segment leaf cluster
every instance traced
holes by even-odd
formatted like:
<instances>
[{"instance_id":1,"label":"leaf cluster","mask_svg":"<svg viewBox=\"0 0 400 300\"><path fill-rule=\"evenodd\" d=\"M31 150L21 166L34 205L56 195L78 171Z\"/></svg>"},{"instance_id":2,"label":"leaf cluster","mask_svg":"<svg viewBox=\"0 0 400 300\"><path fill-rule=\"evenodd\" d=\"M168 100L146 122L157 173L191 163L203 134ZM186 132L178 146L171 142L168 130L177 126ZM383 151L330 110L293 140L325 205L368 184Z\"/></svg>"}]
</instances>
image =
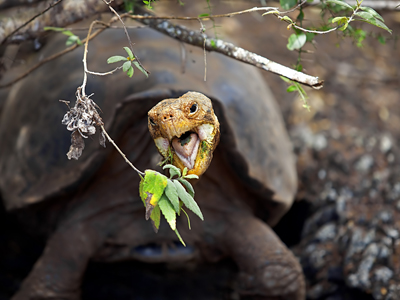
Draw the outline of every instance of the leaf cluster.
<instances>
[{"instance_id":1,"label":"leaf cluster","mask_svg":"<svg viewBox=\"0 0 400 300\"><path fill-rule=\"evenodd\" d=\"M49 31L53 31L60 32L65 35L69 37L68 38L66 41L66 46L71 46L75 44L82 45L82 43L79 37L72 33L71 31L64 28L58 27L44 27L44 30Z\"/></svg>"},{"instance_id":2,"label":"leaf cluster","mask_svg":"<svg viewBox=\"0 0 400 300\"><path fill-rule=\"evenodd\" d=\"M290 85L289 86L287 89L287 92L298 92L303 102L303 108L306 108L309 112L311 107L309 106L308 101L307 102L308 97L305 91L301 85L297 82L291 80L282 76L281 75L281 79Z\"/></svg>"},{"instance_id":3,"label":"leaf cluster","mask_svg":"<svg viewBox=\"0 0 400 300\"><path fill-rule=\"evenodd\" d=\"M300 5L299 9L299 13L295 21L287 15L281 16L281 11L273 10L262 15L273 14L283 21L288 23L287 29L294 29L295 32L289 36L287 46L290 51L298 51L299 54L295 68L298 71L302 71L301 59L302 49L307 42L312 43L315 35L330 32L338 29L345 32L344 35L352 37L355 41L357 46L361 48L363 40L366 38L367 34L363 29L356 29L349 25L352 21L362 21L378 27L391 33L392 32L384 23L384 19L372 8L361 5L364 0L357 0L357 4L353 6L342 0L321 0L322 6L322 16L324 15L324 11L328 10L332 13L339 14L339 16L334 16L329 20L330 24L336 24L337 28L332 28L331 25L321 25L321 27L316 29L307 29L302 27L302 23L304 19L304 10ZM309 110L310 108L307 102L307 95L302 87L297 83L286 78L280 77L289 84L286 92L298 92L304 102L303 107ZM280 4L283 9L288 10L299 4L297 0L280 0ZM384 44L386 40L384 36L378 34L377 38L380 43Z\"/></svg>"},{"instance_id":4,"label":"leaf cluster","mask_svg":"<svg viewBox=\"0 0 400 300\"><path fill-rule=\"evenodd\" d=\"M125 71L128 77L132 77L134 73L134 69L132 65L132 64L148 77L148 74L146 70L142 68L142 66L136 61L134 56L130 48L128 47L123 47L123 49L127 52L128 56L129 57L119 56L113 56L108 58L107 61L108 64L124 61L122 67L124 73Z\"/></svg>"},{"instance_id":5,"label":"leaf cluster","mask_svg":"<svg viewBox=\"0 0 400 300\"><path fill-rule=\"evenodd\" d=\"M198 176L193 174L187 174L187 168L185 168L181 174L180 169L171 164L167 164L162 168L169 170L170 177L169 178L162 174L153 170L146 170L145 175L141 180L139 188L141 198L146 209L145 216L146 220L151 219L154 228L157 233L160 223L161 212L172 229L176 234L184 246L185 244L176 227L177 214L179 217L182 210L188 218L189 230L190 228L190 221L188 216L184 210L183 205L193 212L202 220L204 220L202 213L194 198L195 193L193 187L187 179L198 179Z\"/></svg>"},{"instance_id":6,"label":"leaf cluster","mask_svg":"<svg viewBox=\"0 0 400 300\"><path fill-rule=\"evenodd\" d=\"M378 27L392 33L392 31L384 24L384 20L382 16L373 9L369 7L361 6L363 0L359 1L358 0L356 5L352 6L347 3L343 1L337 0L326 0L326 3L336 5L342 6L349 10L353 11L352 17L343 16L339 16L332 19L332 23L336 23L340 26L339 30L344 31L348 26L350 22L355 21L362 21Z\"/></svg>"}]
</instances>

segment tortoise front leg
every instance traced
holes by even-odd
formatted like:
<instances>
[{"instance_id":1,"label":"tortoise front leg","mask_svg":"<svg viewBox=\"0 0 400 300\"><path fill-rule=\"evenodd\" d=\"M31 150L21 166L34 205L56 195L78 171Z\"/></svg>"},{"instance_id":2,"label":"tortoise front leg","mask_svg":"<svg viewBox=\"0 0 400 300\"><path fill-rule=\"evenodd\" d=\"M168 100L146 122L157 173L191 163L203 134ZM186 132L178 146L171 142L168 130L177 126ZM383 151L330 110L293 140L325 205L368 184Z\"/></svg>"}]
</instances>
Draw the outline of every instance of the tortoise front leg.
<instances>
[{"instance_id":1,"label":"tortoise front leg","mask_svg":"<svg viewBox=\"0 0 400 300\"><path fill-rule=\"evenodd\" d=\"M305 299L305 282L301 266L293 254L282 242L276 235L269 226L251 215L230 215L228 222L229 226L222 238L226 250L239 266L241 272L239 276L240 287L240 291L243 296L249 296L253 299L274 299L297 300Z\"/></svg>"},{"instance_id":2,"label":"tortoise front leg","mask_svg":"<svg viewBox=\"0 0 400 300\"><path fill-rule=\"evenodd\" d=\"M47 244L43 254L35 264L32 270L23 283L20 289L11 300L44 299L71 300L80 299L80 289L82 278L88 262L90 258L102 242L102 239L98 237L98 232L91 228L85 223L78 223L66 228L61 228L52 235Z\"/></svg>"}]
</instances>

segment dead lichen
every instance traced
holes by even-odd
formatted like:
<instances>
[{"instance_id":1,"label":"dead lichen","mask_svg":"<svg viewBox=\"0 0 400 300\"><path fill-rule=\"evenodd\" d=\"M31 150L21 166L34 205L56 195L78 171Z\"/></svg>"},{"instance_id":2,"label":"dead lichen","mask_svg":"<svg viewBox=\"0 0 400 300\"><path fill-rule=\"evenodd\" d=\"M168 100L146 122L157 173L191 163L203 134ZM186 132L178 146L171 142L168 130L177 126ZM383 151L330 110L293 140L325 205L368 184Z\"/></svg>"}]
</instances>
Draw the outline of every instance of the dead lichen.
<instances>
[{"instance_id":1,"label":"dead lichen","mask_svg":"<svg viewBox=\"0 0 400 300\"><path fill-rule=\"evenodd\" d=\"M104 125L104 124L97 110L98 107L96 103L86 95L82 95L81 88L78 88L76 94L76 104L63 116L62 124L67 126L67 130L72 131L71 138L71 145L67 155L68 159L72 158L77 160L80 157L85 146L83 138L89 138L87 137L96 133L96 127ZM105 137L102 131L100 137L100 144L105 148Z\"/></svg>"}]
</instances>

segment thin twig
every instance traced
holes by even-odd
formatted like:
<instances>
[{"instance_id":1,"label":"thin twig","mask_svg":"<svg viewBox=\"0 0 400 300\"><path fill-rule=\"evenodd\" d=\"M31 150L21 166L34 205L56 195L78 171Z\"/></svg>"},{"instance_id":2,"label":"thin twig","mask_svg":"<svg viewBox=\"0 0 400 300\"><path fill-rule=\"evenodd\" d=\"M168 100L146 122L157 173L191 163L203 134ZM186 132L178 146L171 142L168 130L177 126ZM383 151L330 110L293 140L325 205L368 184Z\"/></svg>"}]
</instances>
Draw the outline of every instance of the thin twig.
<instances>
[{"instance_id":1,"label":"thin twig","mask_svg":"<svg viewBox=\"0 0 400 300\"><path fill-rule=\"evenodd\" d=\"M131 167L132 168L138 173L143 176L146 174L144 173L139 170L127 159L125 155L111 138L106 131L103 125L102 124L101 128L104 134L107 138L109 142L113 145L124 159Z\"/></svg>"},{"instance_id":2,"label":"thin twig","mask_svg":"<svg viewBox=\"0 0 400 300\"><path fill-rule=\"evenodd\" d=\"M104 76L113 74L114 72L122 68L122 66L120 66L111 71L103 73L93 72L88 70L86 71L89 75L90 74L98 76Z\"/></svg>"},{"instance_id":3,"label":"thin twig","mask_svg":"<svg viewBox=\"0 0 400 300\"><path fill-rule=\"evenodd\" d=\"M150 72L144 68L139 59L134 52L133 47L129 34L125 25L120 15L109 5L113 0L112 0L109 2L108 2L105 0L102 1L109 7L109 8L118 18L122 24L124 29L125 34L129 42L130 48L135 59L139 66L149 74L150 74Z\"/></svg>"},{"instance_id":4,"label":"thin twig","mask_svg":"<svg viewBox=\"0 0 400 300\"><path fill-rule=\"evenodd\" d=\"M86 31L90 28L88 27L65 27L62 29L66 30L75 31ZM148 26L144 25L139 25L137 26L126 26L127 29L135 29L148 28ZM107 26L107 29L123 29L123 26ZM96 21L100 24L107 24L107 23L98 20ZM94 27L93 30L95 30L104 27Z\"/></svg>"},{"instance_id":5,"label":"thin twig","mask_svg":"<svg viewBox=\"0 0 400 300\"><path fill-rule=\"evenodd\" d=\"M205 47L206 41L206 35L204 34L206 29L205 28L201 20L202 19L198 19L199 22L201 27L200 29L200 33L203 35L204 39L203 47L204 55L204 63L205 67L204 72L204 82L206 82L207 74L207 68L206 51Z\"/></svg>"},{"instance_id":6,"label":"thin twig","mask_svg":"<svg viewBox=\"0 0 400 300\"><path fill-rule=\"evenodd\" d=\"M38 17L42 15L54 7L62 1L64 0L57 0L57 1L49 5L49 7L48 7L41 12L31 18L15 29L4 38L0 45L3 45L10 36L11 36L30 23Z\"/></svg>"},{"instance_id":7,"label":"thin twig","mask_svg":"<svg viewBox=\"0 0 400 300\"><path fill-rule=\"evenodd\" d=\"M0 89L8 87L12 85L21 80L40 67L45 64L74 50L80 46L81 45L75 44L71 46L42 60L19 76L9 82L0 85ZM97 29L89 38L84 39L80 42L84 43L88 40L92 40L94 38L106 29L109 25L106 25L108 24L97 21L96 22L96 23L101 24L105 27ZM115 18L111 18L109 24L116 22L118 20Z\"/></svg>"},{"instance_id":8,"label":"thin twig","mask_svg":"<svg viewBox=\"0 0 400 300\"><path fill-rule=\"evenodd\" d=\"M87 81L87 62L88 44L88 39L91 33L93 26L96 22L97 21L93 21L90 25L87 36L84 48L83 62L84 70L84 74L83 82L81 88L83 97L85 97L86 96L85 89Z\"/></svg>"},{"instance_id":9,"label":"thin twig","mask_svg":"<svg viewBox=\"0 0 400 300\"><path fill-rule=\"evenodd\" d=\"M291 23L290 23L291 25L297 29L298 29L304 32L311 33L322 34L326 34L334 31L338 29L343 26L338 26L333 28L326 31L311 30L307 29L304 28L296 25L297 24Z\"/></svg>"},{"instance_id":10,"label":"thin twig","mask_svg":"<svg viewBox=\"0 0 400 300\"><path fill-rule=\"evenodd\" d=\"M82 95L85 99L86 98L85 89L87 82L87 75L88 73L96 75L106 75L111 74L115 71L120 68L121 67L119 67L112 71L105 73L101 73L89 72L87 68L87 60L88 48L89 38L94 25L101 23L104 27L110 24L106 24L102 22L94 21L90 25L85 43L85 45L83 58L84 72L84 76L82 86L78 87L78 95L80 95L79 90L81 90ZM139 170L128 160L126 156L111 138L106 131L102 122L100 126L101 128L103 133L107 138L109 142L113 145L128 164L139 174L143 176L145 175L144 173ZM118 18L122 21L117 13L114 11ZM126 31L125 25L123 23L124 27L125 31ZM105 1L103 1L108 5L110 5ZM130 42L129 36L128 34L128 38ZM110 9L112 9L110 6Z\"/></svg>"},{"instance_id":11,"label":"thin twig","mask_svg":"<svg viewBox=\"0 0 400 300\"><path fill-rule=\"evenodd\" d=\"M134 15L126 14L131 18L136 20L153 19L174 20L200 20L198 19L204 20L216 18L230 17L247 13L258 11L278 11L278 7L253 7L253 8L240 11L222 14L213 15L201 16L192 17L182 16L162 16L148 15L150 14L144 15ZM125 14L121 14L121 18L123 15L125 18Z\"/></svg>"},{"instance_id":12,"label":"thin twig","mask_svg":"<svg viewBox=\"0 0 400 300\"><path fill-rule=\"evenodd\" d=\"M185 73L186 61L186 50L185 45L182 41L180 44L181 48L181 73L183 74Z\"/></svg>"}]
</instances>

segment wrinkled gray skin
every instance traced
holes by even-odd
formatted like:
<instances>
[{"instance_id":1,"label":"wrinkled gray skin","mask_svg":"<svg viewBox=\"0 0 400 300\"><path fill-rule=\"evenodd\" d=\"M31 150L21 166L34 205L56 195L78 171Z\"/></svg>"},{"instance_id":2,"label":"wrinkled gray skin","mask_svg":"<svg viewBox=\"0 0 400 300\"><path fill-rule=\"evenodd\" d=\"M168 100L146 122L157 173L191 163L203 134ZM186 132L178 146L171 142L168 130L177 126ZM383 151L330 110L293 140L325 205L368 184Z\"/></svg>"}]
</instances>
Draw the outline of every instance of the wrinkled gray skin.
<instances>
[{"instance_id":1,"label":"wrinkled gray skin","mask_svg":"<svg viewBox=\"0 0 400 300\"><path fill-rule=\"evenodd\" d=\"M132 80L121 73L105 78L89 75L87 93L95 92L93 98L101 108L107 130L132 162L141 170L149 168L158 169L159 156L147 128L147 111L160 100L179 96L189 90L202 92L213 100L214 108L221 123L221 140L209 169L195 185L196 199L204 214L204 223L191 214L192 230L187 229L186 220L179 219L177 225L188 247L177 246L177 238L164 221L156 235L150 223L144 220L144 209L138 195L139 177L123 160L110 144L105 150L98 145L97 138L85 140L86 147L79 161L68 161L65 154L69 148L70 134L60 122L67 108L58 99L73 100L76 88L82 83L82 50L69 54L43 67L13 87L2 113L0 127L1 148L0 153L0 186L7 210L23 212L25 221L33 228L43 228L50 233L45 250L13 299L78 299L83 275L89 260L111 262L132 259L153 262L199 259L214 261L229 256L236 262L240 270L240 292L245 296L262 299L305 299L304 280L299 263L273 232L268 224L274 225L291 205L296 188L294 158L280 114L267 87L255 69L216 54L207 54L208 70L207 82L203 81L203 50L187 47L186 60L182 62L179 43L147 29L135 31L132 36L137 54L151 74L148 80L137 69ZM110 68L105 62L108 57L123 53L122 47L126 45L123 32L109 31L89 44L88 66L95 71L104 71ZM64 44L59 38L58 43L49 43L38 55L46 56ZM159 254L147 255L141 246L157 242ZM267 223L255 216L256 211ZM180 68L184 63L184 74Z\"/></svg>"}]
</instances>

